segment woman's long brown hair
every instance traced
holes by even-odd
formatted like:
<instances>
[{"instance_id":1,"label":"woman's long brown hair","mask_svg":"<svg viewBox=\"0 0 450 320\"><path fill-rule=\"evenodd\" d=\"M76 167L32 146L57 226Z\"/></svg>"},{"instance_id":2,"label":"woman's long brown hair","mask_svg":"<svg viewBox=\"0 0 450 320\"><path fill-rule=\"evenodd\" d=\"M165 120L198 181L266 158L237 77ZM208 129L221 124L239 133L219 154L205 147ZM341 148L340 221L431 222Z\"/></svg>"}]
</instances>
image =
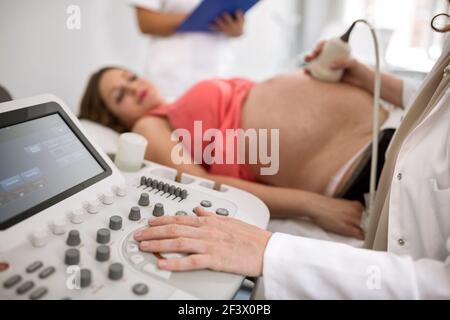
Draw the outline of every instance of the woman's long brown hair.
<instances>
[{"instance_id":1,"label":"woman's long brown hair","mask_svg":"<svg viewBox=\"0 0 450 320\"><path fill-rule=\"evenodd\" d=\"M99 84L102 77L107 71L114 69L119 69L116 67L104 67L91 75L84 93L81 103L79 118L90 120L108 127L120 133L126 132L127 129L120 121L107 107L100 93Z\"/></svg>"}]
</instances>

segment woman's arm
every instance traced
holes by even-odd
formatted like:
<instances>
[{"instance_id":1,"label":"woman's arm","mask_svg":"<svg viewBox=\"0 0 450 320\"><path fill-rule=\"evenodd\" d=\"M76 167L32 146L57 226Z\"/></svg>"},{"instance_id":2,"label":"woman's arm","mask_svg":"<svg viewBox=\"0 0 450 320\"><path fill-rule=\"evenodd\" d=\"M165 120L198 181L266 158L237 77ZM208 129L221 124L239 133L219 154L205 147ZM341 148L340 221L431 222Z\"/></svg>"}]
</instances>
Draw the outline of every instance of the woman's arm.
<instances>
[{"instance_id":1,"label":"woman's arm","mask_svg":"<svg viewBox=\"0 0 450 320\"><path fill-rule=\"evenodd\" d=\"M138 121L132 130L142 135L148 139L149 143L147 150L146 159L175 168L179 171L212 180L219 184L227 184L242 189L255 195L265 202L270 209L272 218L308 218L326 230L362 239L363 235L360 224L363 206L358 202L329 198L318 194L297 189L293 189L271 186L247 181L230 177L220 176L208 174L201 166L192 163L190 155L183 154L186 159L180 164L174 165L171 154L177 142L171 140L171 129L168 123L164 118L152 117L147 117Z\"/></svg>"},{"instance_id":2,"label":"woman's arm","mask_svg":"<svg viewBox=\"0 0 450 320\"><path fill-rule=\"evenodd\" d=\"M163 13L156 11L137 7L136 10L137 18L139 27L142 33L158 36L165 37L171 36L175 31L178 26L184 21L188 14L175 14Z\"/></svg>"}]
</instances>

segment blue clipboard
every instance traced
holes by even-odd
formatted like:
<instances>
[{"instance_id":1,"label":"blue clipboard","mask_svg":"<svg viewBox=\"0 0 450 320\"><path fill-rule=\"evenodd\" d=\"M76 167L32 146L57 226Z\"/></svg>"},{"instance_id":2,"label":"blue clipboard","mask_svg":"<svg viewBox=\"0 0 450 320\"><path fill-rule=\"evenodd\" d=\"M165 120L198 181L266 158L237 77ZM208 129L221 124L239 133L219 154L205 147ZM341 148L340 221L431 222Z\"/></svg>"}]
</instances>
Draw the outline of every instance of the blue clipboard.
<instances>
[{"instance_id":1,"label":"blue clipboard","mask_svg":"<svg viewBox=\"0 0 450 320\"><path fill-rule=\"evenodd\" d=\"M216 18L226 13L234 14L237 11L241 11L244 13L254 6L259 0L204 0L188 17L176 30L178 32L211 32L210 25L214 22Z\"/></svg>"}]
</instances>

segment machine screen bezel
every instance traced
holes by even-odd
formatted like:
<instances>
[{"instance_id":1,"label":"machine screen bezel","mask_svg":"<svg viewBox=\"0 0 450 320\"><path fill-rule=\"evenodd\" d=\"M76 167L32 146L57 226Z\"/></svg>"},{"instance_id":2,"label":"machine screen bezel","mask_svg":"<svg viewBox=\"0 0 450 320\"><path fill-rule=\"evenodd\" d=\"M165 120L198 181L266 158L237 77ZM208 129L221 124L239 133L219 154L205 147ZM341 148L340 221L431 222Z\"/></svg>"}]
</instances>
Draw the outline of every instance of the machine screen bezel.
<instances>
[{"instance_id":1,"label":"machine screen bezel","mask_svg":"<svg viewBox=\"0 0 450 320\"><path fill-rule=\"evenodd\" d=\"M17 214L4 222L0 223L0 230L4 230L66 199L75 194L112 175L112 170L105 160L100 155L78 127L71 119L60 105L55 101L48 102L2 113L0 113L0 129L11 126L34 120L55 114L59 115L101 167L103 172L86 180L85 181L66 190L22 212Z\"/></svg>"}]
</instances>

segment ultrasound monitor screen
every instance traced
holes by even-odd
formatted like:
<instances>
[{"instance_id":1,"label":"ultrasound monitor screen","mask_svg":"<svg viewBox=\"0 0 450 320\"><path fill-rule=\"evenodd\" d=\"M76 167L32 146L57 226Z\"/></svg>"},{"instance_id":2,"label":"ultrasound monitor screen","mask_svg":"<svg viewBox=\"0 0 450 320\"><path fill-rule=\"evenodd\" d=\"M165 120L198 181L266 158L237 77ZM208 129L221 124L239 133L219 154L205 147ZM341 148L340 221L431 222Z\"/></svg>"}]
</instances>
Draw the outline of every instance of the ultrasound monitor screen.
<instances>
[{"instance_id":1,"label":"ultrasound monitor screen","mask_svg":"<svg viewBox=\"0 0 450 320\"><path fill-rule=\"evenodd\" d=\"M38 205L86 181L91 178L102 174L105 170L58 113L54 113L39 118L0 128L0 226L5 222Z\"/></svg>"}]
</instances>

